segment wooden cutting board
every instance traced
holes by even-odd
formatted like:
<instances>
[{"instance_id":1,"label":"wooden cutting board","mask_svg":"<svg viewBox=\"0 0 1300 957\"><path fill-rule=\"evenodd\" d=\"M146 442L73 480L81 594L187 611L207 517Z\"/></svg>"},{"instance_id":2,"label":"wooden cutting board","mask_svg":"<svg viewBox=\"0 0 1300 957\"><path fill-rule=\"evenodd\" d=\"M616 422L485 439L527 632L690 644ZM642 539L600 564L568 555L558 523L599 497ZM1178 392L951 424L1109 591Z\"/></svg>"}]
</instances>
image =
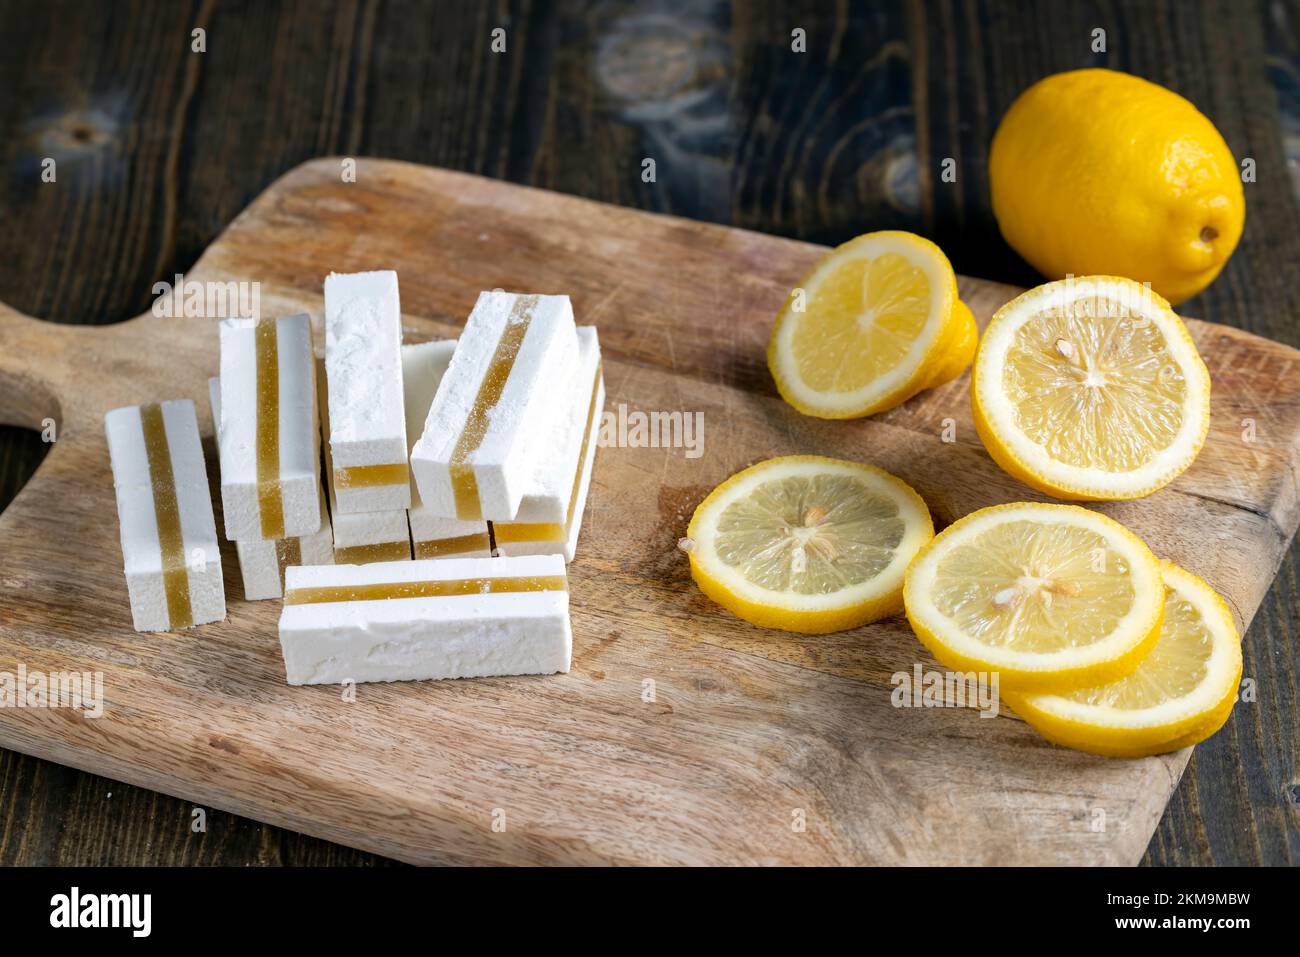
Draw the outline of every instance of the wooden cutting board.
<instances>
[{"instance_id":1,"label":"wooden cutting board","mask_svg":"<svg viewBox=\"0 0 1300 957\"><path fill-rule=\"evenodd\" d=\"M361 161L355 183L342 182L339 159L320 159L283 176L228 228L186 277L194 281L259 281L263 313L318 312L327 271L398 270L408 342L455 335L483 288L570 294L580 321L600 328L610 410L703 412L703 454L664 448L602 447L571 581L575 660L570 675L360 686L350 702L334 687L286 687L277 639L278 602L245 603L232 547L223 546L228 620L177 634L138 634L131 629L102 415L118 405L177 397L195 398L215 483L206 379L218 370L216 322L144 316L112 327L53 326L0 307L0 421L36 428L57 421L57 444L0 520L0 671L103 671L107 707L98 720L57 709L0 709L0 745L406 861L534 863L1137 863L1190 754L1112 761L1051 747L1009 712L990 720L967 708L895 709L890 675L936 666L900 617L844 634L810 638L762 630L731 617L698 594L674 545L703 494L734 471L773 454L818 453L869 461L904 477L926 498L939 527L980 506L1039 497L1004 474L986 455L970 426L966 377L870 420L829 423L801 416L777 398L763 358L772 316L821 247L630 210L464 175L387 161ZM1215 383L1212 434L1195 466L1172 486L1142 501L1100 507L1225 593L1243 628L1253 615L1297 526L1300 352L1230 328L1189 322ZM1017 289L966 279L961 291L982 323Z\"/></svg>"}]
</instances>

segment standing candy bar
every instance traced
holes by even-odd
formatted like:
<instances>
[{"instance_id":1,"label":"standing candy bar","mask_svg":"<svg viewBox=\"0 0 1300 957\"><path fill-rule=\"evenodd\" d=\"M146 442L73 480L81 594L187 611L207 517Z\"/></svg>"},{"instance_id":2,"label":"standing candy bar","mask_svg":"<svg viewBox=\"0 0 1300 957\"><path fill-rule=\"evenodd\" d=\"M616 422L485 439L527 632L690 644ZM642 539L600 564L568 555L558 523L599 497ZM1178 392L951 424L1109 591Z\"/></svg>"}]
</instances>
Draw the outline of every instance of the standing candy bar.
<instances>
[{"instance_id":1,"label":"standing candy bar","mask_svg":"<svg viewBox=\"0 0 1300 957\"><path fill-rule=\"evenodd\" d=\"M329 430L327 440L331 458L331 482L338 513L375 512L406 508L410 505L408 455L400 351L402 331L397 276L392 270L352 274L329 274L324 283L325 315L325 360L327 380Z\"/></svg>"},{"instance_id":2,"label":"standing candy bar","mask_svg":"<svg viewBox=\"0 0 1300 957\"><path fill-rule=\"evenodd\" d=\"M287 568L300 565L316 565L333 563L334 559L331 525L327 520L318 531L310 535L276 540L243 540L235 543L239 559L245 599L250 601L281 598L283 594L283 583Z\"/></svg>"},{"instance_id":3,"label":"standing candy bar","mask_svg":"<svg viewBox=\"0 0 1300 957\"><path fill-rule=\"evenodd\" d=\"M564 411L552 430L514 522L492 522L498 553L505 556L535 554L562 554L568 562L573 560L595 459L600 418L605 395L597 335L594 327L578 327L579 363L563 403Z\"/></svg>"},{"instance_id":4,"label":"standing candy bar","mask_svg":"<svg viewBox=\"0 0 1300 957\"><path fill-rule=\"evenodd\" d=\"M314 532L305 535L275 539L252 538L235 541L244 591L244 599L249 601L282 598L285 569L292 565L311 564L327 564L333 562L333 533L318 473L316 482L320 527ZM220 380L216 377L209 379L209 396L214 424L219 438L222 428Z\"/></svg>"},{"instance_id":5,"label":"standing candy bar","mask_svg":"<svg viewBox=\"0 0 1300 957\"><path fill-rule=\"evenodd\" d=\"M552 423L558 415L555 393L570 377L576 363L577 344L572 307L567 296L522 295L486 291L480 295L459 340L450 366L440 385L410 459L423 503L440 515L467 520L513 520Z\"/></svg>"},{"instance_id":6,"label":"standing candy bar","mask_svg":"<svg viewBox=\"0 0 1300 957\"><path fill-rule=\"evenodd\" d=\"M232 540L277 540L313 534L320 530L319 454L314 366L309 318L304 314L277 319L230 319L220 322L220 377L222 421L218 430L222 497L226 537Z\"/></svg>"},{"instance_id":7,"label":"standing candy bar","mask_svg":"<svg viewBox=\"0 0 1300 957\"><path fill-rule=\"evenodd\" d=\"M224 619L226 611L221 565L211 498L193 402L187 399L114 409L104 416L116 494L123 557L134 627L138 631L170 631Z\"/></svg>"},{"instance_id":8,"label":"standing candy bar","mask_svg":"<svg viewBox=\"0 0 1300 957\"><path fill-rule=\"evenodd\" d=\"M407 514L403 508L374 513L336 514L333 519L334 541L334 562L341 564L357 564L409 560L412 554Z\"/></svg>"},{"instance_id":9,"label":"standing candy bar","mask_svg":"<svg viewBox=\"0 0 1300 957\"><path fill-rule=\"evenodd\" d=\"M334 562L345 564L406 560L411 558L410 532L405 508L390 508L377 511L348 513L341 510L339 495L334 479L336 474L328 440L324 444L324 457L332 522ZM330 417L328 403L321 402L321 425L324 436L330 435ZM318 380L324 390L324 377L319 375Z\"/></svg>"},{"instance_id":10,"label":"standing candy bar","mask_svg":"<svg viewBox=\"0 0 1300 957\"><path fill-rule=\"evenodd\" d=\"M488 557L491 553L491 545L486 521L480 520L464 520L442 516L422 503L416 482L412 481L411 506L408 513L413 550L415 559L428 559L444 557ZM403 378L406 401L406 419L409 443L413 447L420 437L423 425L435 394L451 360L456 344L454 339L402 346Z\"/></svg>"}]
</instances>

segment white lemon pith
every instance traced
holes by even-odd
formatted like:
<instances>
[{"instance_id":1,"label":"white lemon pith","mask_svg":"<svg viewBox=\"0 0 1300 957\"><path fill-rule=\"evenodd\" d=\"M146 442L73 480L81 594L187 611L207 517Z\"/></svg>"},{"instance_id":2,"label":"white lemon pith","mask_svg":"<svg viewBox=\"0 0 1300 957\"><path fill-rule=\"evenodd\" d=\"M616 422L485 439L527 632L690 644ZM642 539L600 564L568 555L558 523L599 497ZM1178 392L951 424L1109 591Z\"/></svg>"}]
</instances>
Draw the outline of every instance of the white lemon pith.
<instances>
[{"instance_id":1,"label":"white lemon pith","mask_svg":"<svg viewBox=\"0 0 1300 957\"><path fill-rule=\"evenodd\" d=\"M1011 707L1051 742L1107 756L1142 756L1175 750L1205 740L1224 724L1236 699L1242 668L1240 637L1226 603L1205 582L1168 561L1160 565L1165 585L1165 614L1158 640L1134 672L1117 681L1058 695L1036 694L1006 696Z\"/></svg>"},{"instance_id":2,"label":"white lemon pith","mask_svg":"<svg viewBox=\"0 0 1300 957\"><path fill-rule=\"evenodd\" d=\"M952 379L967 367L974 353L973 320L958 298L955 273L939 247L911 233L887 231L863 235L827 253L791 294L778 315L769 346L768 363L782 397L803 413L825 418L857 417L888 409L921 391Z\"/></svg>"},{"instance_id":3,"label":"white lemon pith","mask_svg":"<svg viewBox=\"0 0 1300 957\"><path fill-rule=\"evenodd\" d=\"M919 554L908 571L904 595L908 617L919 638L943 664L953 668L998 673L1002 688L1067 689L1119 677L1133 670L1154 640L1163 611L1163 593L1157 562L1145 545L1120 523L1078 506L1019 503L977 510L943 531Z\"/></svg>"},{"instance_id":4,"label":"white lemon pith","mask_svg":"<svg viewBox=\"0 0 1300 957\"><path fill-rule=\"evenodd\" d=\"M1157 295L1129 280L1110 277L1088 277L1046 284L1028 292L998 310L978 347L972 378L972 407L977 432L991 455L1006 471L1037 490L1066 499L1121 499L1145 496L1170 482L1190 466L1204 442L1209 426L1210 376L1182 322Z\"/></svg>"},{"instance_id":5,"label":"white lemon pith","mask_svg":"<svg viewBox=\"0 0 1300 957\"><path fill-rule=\"evenodd\" d=\"M717 488L698 506L687 531L692 575L705 594L739 616L760 626L810 633L846 630L900 610L903 578L908 562L934 534L929 512L921 498L901 480L869 465L815 456L791 456L764 461L733 476Z\"/></svg>"}]
</instances>

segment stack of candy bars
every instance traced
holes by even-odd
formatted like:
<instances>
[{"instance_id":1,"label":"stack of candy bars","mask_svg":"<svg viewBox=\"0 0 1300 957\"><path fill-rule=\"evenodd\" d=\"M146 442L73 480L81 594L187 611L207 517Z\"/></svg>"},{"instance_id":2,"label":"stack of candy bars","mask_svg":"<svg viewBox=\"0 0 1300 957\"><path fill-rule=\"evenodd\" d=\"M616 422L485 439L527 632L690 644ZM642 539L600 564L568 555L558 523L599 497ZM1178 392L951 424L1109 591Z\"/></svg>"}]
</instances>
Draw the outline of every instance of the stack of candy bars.
<instances>
[{"instance_id":1,"label":"stack of candy bars","mask_svg":"<svg viewBox=\"0 0 1300 957\"><path fill-rule=\"evenodd\" d=\"M482 292L459 340L403 345L397 275L384 271L326 277L323 343L314 343L309 316L221 321L219 377L208 382L219 453L225 533L237 550L246 600L284 598L279 630L289 684L408 680L568 671L571 654L566 565L574 556L593 467L604 389L596 329L576 326L568 297ZM226 617L213 514L193 403L184 400L113 410L106 418L132 612L137 630L174 630Z\"/></svg>"}]
</instances>

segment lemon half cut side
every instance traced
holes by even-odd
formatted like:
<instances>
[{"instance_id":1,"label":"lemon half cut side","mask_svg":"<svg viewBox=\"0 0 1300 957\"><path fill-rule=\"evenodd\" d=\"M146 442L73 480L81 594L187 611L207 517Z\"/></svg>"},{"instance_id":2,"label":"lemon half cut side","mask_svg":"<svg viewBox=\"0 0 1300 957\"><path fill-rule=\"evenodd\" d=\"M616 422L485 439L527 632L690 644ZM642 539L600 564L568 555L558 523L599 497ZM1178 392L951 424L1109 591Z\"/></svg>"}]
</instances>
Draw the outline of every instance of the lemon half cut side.
<instances>
[{"instance_id":1,"label":"lemon half cut side","mask_svg":"<svg viewBox=\"0 0 1300 957\"><path fill-rule=\"evenodd\" d=\"M919 392L953 379L968 367L975 351L976 329L970 311L959 301L955 274L946 256L934 243L908 232L886 231L862 235L826 253L788 298L776 318L768 350L768 365L782 397L804 414L831 419L860 417L893 408Z\"/></svg>"},{"instance_id":2,"label":"lemon half cut side","mask_svg":"<svg viewBox=\"0 0 1300 957\"><path fill-rule=\"evenodd\" d=\"M976 431L994 460L1007 472L1033 488L1059 498L1082 500L1130 499L1145 496L1166 485L1190 466L1203 445L1209 429L1210 378L1186 328L1164 300L1132 280L1100 276L1063 280L1035 288L1002 307L993 317L979 344L972 375L972 408Z\"/></svg>"}]
</instances>

